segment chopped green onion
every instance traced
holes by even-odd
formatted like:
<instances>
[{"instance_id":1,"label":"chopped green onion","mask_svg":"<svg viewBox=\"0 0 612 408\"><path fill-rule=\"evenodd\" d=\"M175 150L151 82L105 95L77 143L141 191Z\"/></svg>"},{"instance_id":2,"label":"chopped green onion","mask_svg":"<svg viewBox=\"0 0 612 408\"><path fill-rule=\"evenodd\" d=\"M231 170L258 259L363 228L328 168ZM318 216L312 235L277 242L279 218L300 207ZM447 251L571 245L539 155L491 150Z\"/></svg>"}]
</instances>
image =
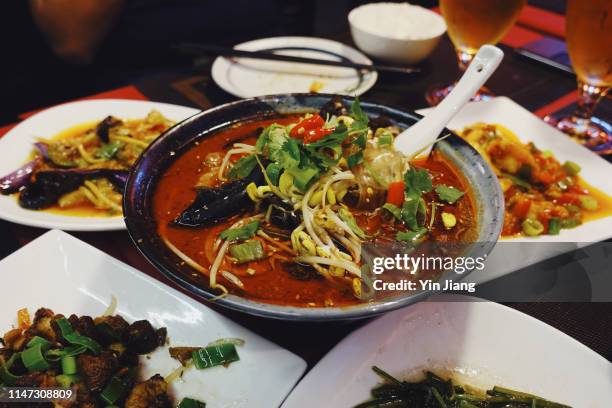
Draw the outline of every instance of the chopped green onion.
<instances>
[{"instance_id":1,"label":"chopped green onion","mask_svg":"<svg viewBox=\"0 0 612 408\"><path fill-rule=\"evenodd\" d=\"M378 146L389 145L393 143L394 139L393 135L391 132L387 131L386 132L382 132L378 138Z\"/></svg>"},{"instance_id":2,"label":"chopped green onion","mask_svg":"<svg viewBox=\"0 0 612 408\"><path fill-rule=\"evenodd\" d=\"M77 361L75 357L73 356L65 356L61 358L61 366L63 374L69 375L76 374L77 372Z\"/></svg>"},{"instance_id":3,"label":"chopped green onion","mask_svg":"<svg viewBox=\"0 0 612 408\"><path fill-rule=\"evenodd\" d=\"M50 366L46 360L43 355L42 348L42 344L37 344L24 350L21 354L21 358L24 365L29 372L43 371L47 370Z\"/></svg>"},{"instance_id":4,"label":"chopped green onion","mask_svg":"<svg viewBox=\"0 0 612 408\"><path fill-rule=\"evenodd\" d=\"M70 388L73 384L78 383L82 380L81 379L78 375L70 374L63 374L61 375L57 375L55 378L58 384L61 388Z\"/></svg>"},{"instance_id":5,"label":"chopped green onion","mask_svg":"<svg viewBox=\"0 0 612 408\"><path fill-rule=\"evenodd\" d=\"M560 233L561 227L561 221L559 217L551 217L549 221L548 230L548 234L553 235L557 235Z\"/></svg>"},{"instance_id":6,"label":"chopped green onion","mask_svg":"<svg viewBox=\"0 0 612 408\"><path fill-rule=\"evenodd\" d=\"M39 336L35 336L26 344L26 348L29 348L37 345L40 344L43 350L45 350L49 349L52 345L49 341Z\"/></svg>"},{"instance_id":7,"label":"chopped green onion","mask_svg":"<svg viewBox=\"0 0 612 408\"><path fill-rule=\"evenodd\" d=\"M184 398L179 404L176 408L204 408L206 407L206 403L190 398Z\"/></svg>"},{"instance_id":8,"label":"chopped green onion","mask_svg":"<svg viewBox=\"0 0 612 408\"><path fill-rule=\"evenodd\" d=\"M60 318L55 321L59 328L63 338L68 342L74 345L82 346L86 348L95 354L99 354L102 350L102 347L94 340L88 337L77 334L72 327L69 321L65 318Z\"/></svg>"},{"instance_id":9,"label":"chopped green onion","mask_svg":"<svg viewBox=\"0 0 612 408\"><path fill-rule=\"evenodd\" d=\"M226 240L231 241L245 240L254 237L257 230L258 230L260 223L259 221L253 221L240 228L234 228L225 230L220 233L219 237Z\"/></svg>"},{"instance_id":10,"label":"chopped green onion","mask_svg":"<svg viewBox=\"0 0 612 408\"><path fill-rule=\"evenodd\" d=\"M236 259L237 263L244 263L248 262L263 259L266 255L262 243L258 240L248 240L240 244L234 244L229 247L229 251L232 257Z\"/></svg>"},{"instance_id":11,"label":"chopped green onion","mask_svg":"<svg viewBox=\"0 0 612 408\"><path fill-rule=\"evenodd\" d=\"M193 352L192 357L194 365L197 369L204 369L219 365L231 363L240 360L235 346L229 342L218 346L206 347Z\"/></svg>"},{"instance_id":12,"label":"chopped green onion","mask_svg":"<svg viewBox=\"0 0 612 408\"><path fill-rule=\"evenodd\" d=\"M100 398L106 403L110 405L116 404L120 400L125 396L129 389L129 385L120 377L114 375L104 389L100 395Z\"/></svg>"},{"instance_id":13,"label":"chopped green onion","mask_svg":"<svg viewBox=\"0 0 612 408\"><path fill-rule=\"evenodd\" d=\"M570 176L574 176L578 174L581 170L581 168L577 163L567 160L562 166L563 170Z\"/></svg>"},{"instance_id":14,"label":"chopped green onion","mask_svg":"<svg viewBox=\"0 0 612 408\"><path fill-rule=\"evenodd\" d=\"M305 192L308 188L311 183L315 178L319 176L320 173L317 167L306 167L304 168L287 168L286 171L294 177L293 183L300 191Z\"/></svg>"}]
</instances>

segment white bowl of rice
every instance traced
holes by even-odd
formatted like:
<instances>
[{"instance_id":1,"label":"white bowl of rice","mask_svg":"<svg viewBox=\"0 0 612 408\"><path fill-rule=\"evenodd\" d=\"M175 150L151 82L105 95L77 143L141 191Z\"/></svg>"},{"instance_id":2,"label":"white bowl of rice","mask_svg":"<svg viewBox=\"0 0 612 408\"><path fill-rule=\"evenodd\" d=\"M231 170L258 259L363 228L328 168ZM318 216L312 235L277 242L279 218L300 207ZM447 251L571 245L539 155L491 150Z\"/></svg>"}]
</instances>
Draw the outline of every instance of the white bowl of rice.
<instances>
[{"instance_id":1,"label":"white bowl of rice","mask_svg":"<svg viewBox=\"0 0 612 408\"><path fill-rule=\"evenodd\" d=\"M352 37L356 45L367 54L378 59L405 64L415 64L427 58L432 52L447 29L443 18L438 14L425 8L405 3L394 3L384 2L366 4L353 9L348 16Z\"/></svg>"}]
</instances>

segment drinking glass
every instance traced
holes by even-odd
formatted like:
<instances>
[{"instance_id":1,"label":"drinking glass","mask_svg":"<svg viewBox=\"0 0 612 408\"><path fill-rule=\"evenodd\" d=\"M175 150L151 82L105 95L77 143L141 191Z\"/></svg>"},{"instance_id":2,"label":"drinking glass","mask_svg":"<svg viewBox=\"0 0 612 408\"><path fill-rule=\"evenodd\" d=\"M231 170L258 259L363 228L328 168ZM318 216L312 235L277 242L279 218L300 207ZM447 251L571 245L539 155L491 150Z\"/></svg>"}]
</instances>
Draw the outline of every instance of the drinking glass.
<instances>
[{"instance_id":1,"label":"drinking glass","mask_svg":"<svg viewBox=\"0 0 612 408\"><path fill-rule=\"evenodd\" d=\"M459 67L463 72L467 67L480 47L486 44L497 44L512 26L517 18L526 0L440 0L441 11L447 25L449 36L455 47L457 54ZM437 86L428 90L425 96L430 105L436 105L454 88L454 83L441 86ZM482 100L493 95L486 88L482 88L472 100Z\"/></svg>"},{"instance_id":2,"label":"drinking glass","mask_svg":"<svg viewBox=\"0 0 612 408\"><path fill-rule=\"evenodd\" d=\"M610 124L600 118L593 117L594 110L600 100L605 97L612 84L612 0L569 0L567 4L566 21L566 41L571 62L577 77L579 98L577 108L572 114L563 116L555 115L545 117L545 120L599 154L612 154L612 128Z\"/></svg>"}]
</instances>

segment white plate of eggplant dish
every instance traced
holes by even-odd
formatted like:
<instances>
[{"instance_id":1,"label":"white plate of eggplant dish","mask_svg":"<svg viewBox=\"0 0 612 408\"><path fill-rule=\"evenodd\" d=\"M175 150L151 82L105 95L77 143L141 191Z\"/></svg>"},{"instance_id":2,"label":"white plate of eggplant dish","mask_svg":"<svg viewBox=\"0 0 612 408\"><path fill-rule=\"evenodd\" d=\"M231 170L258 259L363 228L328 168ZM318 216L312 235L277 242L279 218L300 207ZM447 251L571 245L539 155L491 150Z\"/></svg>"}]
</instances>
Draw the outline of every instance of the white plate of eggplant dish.
<instances>
[{"instance_id":1,"label":"white plate of eggplant dish","mask_svg":"<svg viewBox=\"0 0 612 408\"><path fill-rule=\"evenodd\" d=\"M122 216L122 194L130 168L149 144L176 123L199 112L192 108L156 102L108 99L73 102L50 108L31 116L10 130L0 141L0 217L6 220L31 226L69 230L113 230L125 228Z\"/></svg>"}]
</instances>

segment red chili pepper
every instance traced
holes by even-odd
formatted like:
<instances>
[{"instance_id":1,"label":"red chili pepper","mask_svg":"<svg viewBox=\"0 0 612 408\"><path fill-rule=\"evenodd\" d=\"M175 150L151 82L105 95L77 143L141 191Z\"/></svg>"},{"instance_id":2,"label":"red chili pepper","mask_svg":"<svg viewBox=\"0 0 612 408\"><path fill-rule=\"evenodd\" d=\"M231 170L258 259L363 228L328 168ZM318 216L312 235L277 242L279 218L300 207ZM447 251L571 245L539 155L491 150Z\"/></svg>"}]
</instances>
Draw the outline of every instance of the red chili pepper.
<instances>
[{"instance_id":1,"label":"red chili pepper","mask_svg":"<svg viewBox=\"0 0 612 408\"><path fill-rule=\"evenodd\" d=\"M404 201L404 195L405 185L404 181L399 181L390 183L388 189L386 202L394 205L398 207L401 207Z\"/></svg>"},{"instance_id":2,"label":"red chili pepper","mask_svg":"<svg viewBox=\"0 0 612 408\"><path fill-rule=\"evenodd\" d=\"M303 120L293 127L290 132L290 136L296 138L302 138L306 136L309 130L318 129L322 128L325 123L324 119L320 115L316 114Z\"/></svg>"},{"instance_id":3,"label":"red chili pepper","mask_svg":"<svg viewBox=\"0 0 612 408\"><path fill-rule=\"evenodd\" d=\"M569 204L580 205L580 203L579 194L571 193L564 193L559 197L557 201L560 203Z\"/></svg>"},{"instance_id":4,"label":"red chili pepper","mask_svg":"<svg viewBox=\"0 0 612 408\"><path fill-rule=\"evenodd\" d=\"M543 184L545 185L549 185L555 182L556 177L555 176L552 172L540 171L541 172L537 172L534 176L535 179L539 181Z\"/></svg>"},{"instance_id":5,"label":"red chili pepper","mask_svg":"<svg viewBox=\"0 0 612 408\"><path fill-rule=\"evenodd\" d=\"M516 202L512 208L512 214L518 218L520 219L524 219L527 215L530 209L532 203L529 199L523 198L519 198Z\"/></svg>"}]
</instances>

